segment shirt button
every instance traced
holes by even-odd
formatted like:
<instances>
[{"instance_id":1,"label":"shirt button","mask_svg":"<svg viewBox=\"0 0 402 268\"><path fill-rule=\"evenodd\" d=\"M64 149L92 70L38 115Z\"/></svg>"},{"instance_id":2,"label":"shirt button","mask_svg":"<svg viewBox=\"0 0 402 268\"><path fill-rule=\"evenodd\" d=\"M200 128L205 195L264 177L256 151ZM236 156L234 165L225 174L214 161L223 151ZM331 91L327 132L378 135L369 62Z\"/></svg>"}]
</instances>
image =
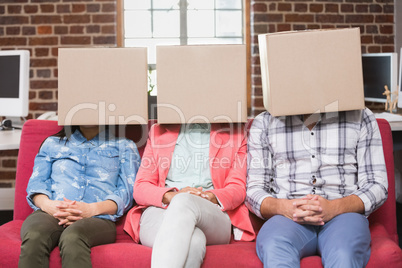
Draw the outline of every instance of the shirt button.
<instances>
[{"instance_id":1,"label":"shirt button","mask_svg":"<svg viewBox=\"0 0 402 268\"><path fill-rule=\"evenodd\" d=\"M313 131L312 133L311 131L311 135L314 135Z\"/></svg>"},{"instance_id":2,"label":"shirt button","mask_svg":"<svg viewBox=\"0 0 402 268\"><path fill-rule=\"evenodd\" d=\"M315 190L312 190L312 194L315 194Z\"/></svg>"},{"instance_id":3,"label":"shirt button","mask_svg":"<svg viewBox=\"0 0 402 268\"><path fill-rule=\"evenodd\" d=\"M315 158L315 155L312 155L312 158Z\"/></svg>"},{"instance_id":4,"label":"shirt button","mask_svg":"<svg viewBox=\"0 0 402 268\"><path fill-rule=\"evenodd\" d=\"M316 176L314 175L312 175L312 180L311 181L314 185L316 182Z\"/></svg>"}]
</instances>

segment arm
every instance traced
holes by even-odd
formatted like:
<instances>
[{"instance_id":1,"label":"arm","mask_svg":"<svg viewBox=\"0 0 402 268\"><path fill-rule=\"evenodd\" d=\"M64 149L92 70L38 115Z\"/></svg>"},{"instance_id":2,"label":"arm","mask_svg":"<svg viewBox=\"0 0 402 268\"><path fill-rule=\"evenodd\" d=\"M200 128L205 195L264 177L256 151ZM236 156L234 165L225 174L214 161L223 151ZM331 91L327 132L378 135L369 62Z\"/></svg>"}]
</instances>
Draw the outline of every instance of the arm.
<instances>
[{"instance_id":1,"label":"arm","mask_svg":"<svg viewBox=\"0 0 402 268\"><path fill-rule=\"evenodd\" d=\"M162 201L165 193L172 191L179 191L175 188L165 188L165 185L160 182L159 177L159 165L167 165L167 159L159 158L154 152L154 147L153 149L155 143L154 138L156 136L155 131L156 125L153 125L149 133L146 147L141 161L141 165L138 171L134 186L134 199L138 205L146 206L150 206L163 207Z\"/></svg>"},{"instance_id":2,"label":"arm","mask_svg":"<svg viewBox=\"0 0 402 268\"><path fill-rule=\"evenodd\" d=\"M108 201L108 205L102 204L98 204L96 211L103 212L94 215L103 215L107 214L109 215L113 215L114 220L120 217L132 207L133 203L133 191L134 183L140 164L140 157L136 146L134 142L126 139L121 139L123 140L119 140L119 151L123 152L120 158L120 168L118 182L113 194L106 196L106 201ZM109 202L113 202L117 207L116 211L113 213L108 213L111 205Z\"/></svg>"},{"instance_id":3,"label":"arm","mask_svg":"<svg viewBox=\"0 0 402 268\"><path fill-rule=\"evenodd\" d=\"M35 158L34 163L33 171L28 183L27 188L27 201L31 208L37 210L42 207L38 206L34 200L34 197L41 194L47 196L48 198L52 196L51 193L51 189L52 183L50 177L52 169L52 164L51 159L49 153L51 148L53 148L56 146L55 141L51 138L47 138L44 142Z\"/></svg>"},{"instance_id":4,"label":"arm","mask_svg":"<svg viewBox=\"0 0 402 268\"><path fill-rule=\"evenodd\" d=\"M279 214L271 210L272 207L277 208L273 203L271 207L271 202L280 202L274 195L270 193L269 184L265 181L273 177L272 156L266 131L268 126L263 122L266 120L265 116L271 116L264 113L256 117L253 122L249 132L247 147L248 151L247 160L247 195L245 203L249 210L259 217L265 219L277 214Z\"/></svg>"},{"instance_id":5,"label":"arm","mask_svg":"<svg viewBox=\"0 0 402 268\"><path fill-rule=\"evenodd\" d=\"M232 143L230 147L226 149L226 153L220 149L221 155L215 159L210 160L211 169L215 169L215 173L221 175L215 178L214 183L214 189L205 192L206 197L205 198L216 204L220 204L223 208L223 210L228 211L232 210L243 204L246 194L246 157L247 143L243 126L237 130L239 131L230 134L230 142Z\"/></svg>"},{"instance_id":6,"label":"arm","mask_svg":"<svg viewBox=\"0 0 402 268\"><path fill-rule=\"evenodd\" d=\"M33 202L35 205L37 207L48 214L53 216L59 212L59 206L63 205L67 205L68 204L63 204L63 201L60 201L50 200L48 196L43 194L37 194L32 197Z\"/></svg>"},{"instance_id":7,"label":"arm","mask_svg":"<svg viewBox=\"0 0 402 268\"><path fill-rule=\"evenodd\" d=\"M387 198L388 192L388 182L383 150L381 137L376 119L370 110L367 109L363 111L361 127L359 140L357 150L358 180L357 183L359 188L353 194L359 197L362 201L364 205L364 214L367 216L382 205Z\"/></svg>"}]
</instances>

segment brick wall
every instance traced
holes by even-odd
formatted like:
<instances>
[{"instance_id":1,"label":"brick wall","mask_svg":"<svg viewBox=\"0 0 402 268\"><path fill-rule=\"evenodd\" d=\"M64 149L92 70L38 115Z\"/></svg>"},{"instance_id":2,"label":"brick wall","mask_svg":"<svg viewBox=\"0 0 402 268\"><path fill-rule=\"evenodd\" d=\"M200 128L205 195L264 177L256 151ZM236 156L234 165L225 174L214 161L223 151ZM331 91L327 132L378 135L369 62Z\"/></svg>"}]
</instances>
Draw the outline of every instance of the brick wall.
<instances>
[{"instance_id":1,"label":"brick wall","mask_svg":"<svg viewBox=\"0 0 402 268\"><path fill-rule=\"evenodd\" d=\"M264 110L263 106L259 59L258 44L257 35L265 33L282 31L297 30L331 28L354 27L360 27L361 31L362 53L394 52L394 0L312 0L308 1L298 0L251 0L251 11L252 69L252 94L251 98L252 106L251 112L253 116L257 115Z\"/></svg>"},{"instance_id":2,"label":"brick wall","mask_svg":"<svg viewBox=\"0 0 402 268\"><path fill-rule=\"evenodd\" d=\"M29 114L28 118L36 118L44 112L57 110L57 56L59 47L86 46L116 46L116 0L1 0L0 5L0 49L27 49L31 52L30 71L30 90L29 95L30 101ZM0 151L0 186L8 186L14 182L18 150Z\"/></svg>"}]
</instances>

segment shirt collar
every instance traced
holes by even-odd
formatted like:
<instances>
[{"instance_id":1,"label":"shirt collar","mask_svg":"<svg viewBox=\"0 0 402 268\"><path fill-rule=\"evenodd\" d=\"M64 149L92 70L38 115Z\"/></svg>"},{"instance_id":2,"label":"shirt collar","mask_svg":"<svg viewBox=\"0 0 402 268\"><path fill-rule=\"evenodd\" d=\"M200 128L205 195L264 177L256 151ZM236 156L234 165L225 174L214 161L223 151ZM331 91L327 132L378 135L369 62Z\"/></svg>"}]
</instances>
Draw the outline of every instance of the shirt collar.
<instances>
[{"instance_id":1,"label":"shirt collar","mask_svg":"<svg viewBox=\"0 0 402 268\"><path fill-rule=\"evenodd\" d=\"M210 131L211 125L207 123L191 123L189 124L183 124L181 127L183 132L187 132L193 130L198 130L208 132Z\"/></svg>"},{"instance_id":2,"label":"shirt collar","mask_svg":"<svg viewBox=\"0 0 402 268\"><path fill-rule=\"evenodd\" d=\"M308 125L312 123L316 123L317 124L322 120L323 114L319 113L314 113L316 114L307 115L303 115L302 114L301 119L305 125Z\"/></svg>"},{"instance_id":3,"label":"shirt collar","mask_svg":"<svg viewBox=\"0 0 402 268\"><path fill-rule=\"evenodd\" d=\"M99 146L103 144L107 140L114 138L113 134L106 130L101 131L101 132L92 139L91 140L87 140L78 129L70 136L69 140L72 144L77 146L79 145L86 144L90 145Z\"/></svg>"}]
</instances>

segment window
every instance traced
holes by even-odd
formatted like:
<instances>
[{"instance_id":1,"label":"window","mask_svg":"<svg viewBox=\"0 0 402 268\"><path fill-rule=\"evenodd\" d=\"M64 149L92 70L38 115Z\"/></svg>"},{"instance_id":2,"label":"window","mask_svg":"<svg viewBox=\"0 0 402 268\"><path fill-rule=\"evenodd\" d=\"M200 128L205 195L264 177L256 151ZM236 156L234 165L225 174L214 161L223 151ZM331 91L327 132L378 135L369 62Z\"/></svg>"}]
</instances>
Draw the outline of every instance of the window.
<instances>
[{"instance_id":1,"label":"window","mask_svg":"<svg viewBox=\"0 0 402 268\"><path fill-rule=\"evenodd\" d=\"M244 39L243 32L243 0L124 0L124 47L134 47L138 46L147 47L149 56L148 60L151 65L156 63L155 50L156 45L219 44L242 44Z\"/></svg>"}]
</instances>

